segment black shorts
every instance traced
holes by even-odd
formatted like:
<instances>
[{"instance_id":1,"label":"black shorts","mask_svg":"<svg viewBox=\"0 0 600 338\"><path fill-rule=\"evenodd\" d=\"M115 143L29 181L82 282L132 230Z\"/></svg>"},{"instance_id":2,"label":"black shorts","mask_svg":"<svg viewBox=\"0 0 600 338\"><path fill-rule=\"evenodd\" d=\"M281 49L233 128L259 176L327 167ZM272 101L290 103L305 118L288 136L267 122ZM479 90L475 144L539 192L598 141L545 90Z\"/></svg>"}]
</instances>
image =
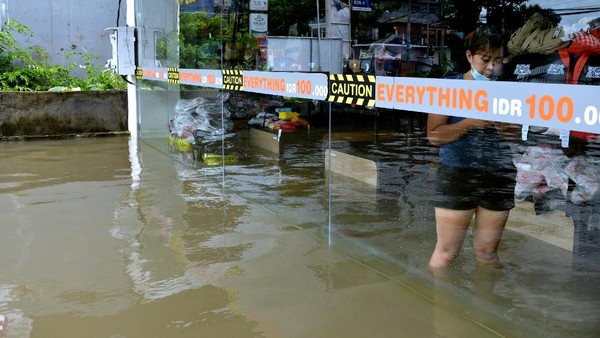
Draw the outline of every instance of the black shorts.
<instances>
[{"instance_id":1,"label":"black shorts","mask_svg":"<svg viewBox=\"0 0 600 338\"><path fill-rule=\"evenodd\" d=\"M515 207L514 194L516 174L516 170L510 169L504 169L491 171L463 168L457 168L441 165L440 166L437 173L436 188L436 193L434 197L434 206L444 208L458 210L468 210L477 208L479 206L492 211L506 211Z\"/></svg>"}]
</instances>

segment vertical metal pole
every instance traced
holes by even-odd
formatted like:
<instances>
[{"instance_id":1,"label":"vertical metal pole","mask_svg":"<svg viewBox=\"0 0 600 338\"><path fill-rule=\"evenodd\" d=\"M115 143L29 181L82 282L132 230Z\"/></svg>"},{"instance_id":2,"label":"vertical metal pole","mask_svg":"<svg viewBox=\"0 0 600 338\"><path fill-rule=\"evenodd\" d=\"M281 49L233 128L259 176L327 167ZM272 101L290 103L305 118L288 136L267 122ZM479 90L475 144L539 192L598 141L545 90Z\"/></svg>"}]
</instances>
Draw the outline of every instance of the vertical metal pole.
<instances>
[{"instance_id":1,"label":"vertical metal pole","mask_svg":"<svg viewBox=\"0 0 600 338\"><path fill-rule=\"evenodd\" d=\"M320 62L321 56L321 28L320 13L320 9L319 0L316 0L317 12L317 39L318 43L317 50L318 55L317 58L317 64L316 66L317 70L321 70L321 60ZM312 43L311 41L311 45L312 47Z\"/></svg>"},{"instance_id":2,"label":"vertical metal pole","mask_svg":"<svg viewBox=\"0 0 600 338\"><path fill-rule=\"evenodd\" d=\"M349 0L348 3L349 8L350 12L350 18L348 26L348 36L350 48L350 52L351 58L357 58L357 57L354 53L353 43L352 34L352 5L353 5L351 0Z\"/></svg>"},{"instance_id":3,"label":"vertical metal pole","mask_svg":"<svg viewBox=\"0 0 600 338\"><path fill-rule=\"evenodd\" d=\"M332 242L332 221L331 223L332 215L331 209L332 205L332 172L331 168L332 146L332 104L330 101L328 104L328 149L329 149L327 161L328 161L327 183L327 187L328 195L327 193L328 204L327 216L328 236L328 246L331 246Z\"/></svg>"},{"instance_id":4,"label":"vertical metal pole","mask_svg":"<svg viewBox=\"0 0 600 338\"><path fill-rule=\"evenodd\" d=\"M132 138L137 138L139 132L138 128L140 120L138 109L137 94L136 85L129 83L127 85L128 115L128 130ZM129 27L136 27L135 16L136 18L136 13L135 0L126 0L126 25ZM136 47L135 53L138 53L137 46Z\"/></svg>"},{"instance_id":5,"label":"vertical metal pole","mask_svg":"<svg viewBox=\"0 0 600 338\"><path fill-rule=\"evenodd\" d=\"M404 73L407 74L411 69L410 53L411 39L411 26L412 4L412 0L409 0L408 17L407 24L406 51L406 61Z\"/></svg>"},{"instance_id":6,"label":"vertical metal pole","mask_svg":"<svg viewBox=\"0 0 600 338\"><path fill-rule=\"evenodd\" d=\"M331 33L331 7L330 2L333 0L325 0L325 16L326 24L325 37L330 37Z\"/></svg>"},{"instance_id":7,"label":"vertical metal pole","mask_svg":"<svg viewBox=\"0 0 600 338\"><path fill-rule=\"evenodd\" d=\"M430 1L428 0L427 5L427 46L426 50L427 52L427 56L429 59L430 51L429 52L430 45Z\"/></svg>"}]
</instances>

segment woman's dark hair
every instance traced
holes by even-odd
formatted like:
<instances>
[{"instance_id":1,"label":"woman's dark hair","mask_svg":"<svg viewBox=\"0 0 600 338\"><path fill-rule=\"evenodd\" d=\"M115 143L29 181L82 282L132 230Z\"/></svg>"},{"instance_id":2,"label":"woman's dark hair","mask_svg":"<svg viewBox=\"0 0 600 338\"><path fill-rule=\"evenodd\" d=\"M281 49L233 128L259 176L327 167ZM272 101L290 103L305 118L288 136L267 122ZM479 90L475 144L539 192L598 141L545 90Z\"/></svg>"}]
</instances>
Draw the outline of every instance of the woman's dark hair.
<instances>
[{"instance_id":1,"label":"woman's dark hair","mask_svg":"<svg viewBox=\"0 0 600 338\"><path fill-rule=\"evenodd\" d=\"M496 32L492 27L488 26L478 26L475 30L465 36L465 47L473 54L479 54L495 49L499 49L503 47L503 41L501 35Z\"/></svg>"}]
</instances>

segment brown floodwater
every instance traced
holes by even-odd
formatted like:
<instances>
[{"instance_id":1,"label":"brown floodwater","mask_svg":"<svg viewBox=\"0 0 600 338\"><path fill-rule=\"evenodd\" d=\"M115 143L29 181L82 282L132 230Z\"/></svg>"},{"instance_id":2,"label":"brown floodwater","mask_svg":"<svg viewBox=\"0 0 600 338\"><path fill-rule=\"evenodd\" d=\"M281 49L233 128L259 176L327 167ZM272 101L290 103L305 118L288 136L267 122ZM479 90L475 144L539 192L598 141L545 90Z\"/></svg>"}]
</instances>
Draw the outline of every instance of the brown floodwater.
<instances>
[{"instance_id":1,"label":"brown floodwater","mask_svg":"<svg viewBox=\"0 0 600 338\"><path fill-rule=\"evenodd\" d=\"M563 336L570 331L579 336L595 336L599 311L597 273L574 272L567 255L518 234L507 234L508 260L519 261L500 271L464 268L434 280L424 266L434 242L434 225L423 204L402 198L392 204L394 192L374 191L353 182L349 189L344 178L333 176L329 190L321 159L308 156L306 144L281 157L255 152L250 161L226 167L203 167L187 155L170 154L165 141L139 142L126 137L92 138L0 143L0 211L2 215L0 241L0 314L6 318L0 337L21 337L440 337ZM429 174L421 157L412 160L411 170L416 176ZM409 194L421 191L409 176L399 188Z\"/></svg>"}]
</instances>

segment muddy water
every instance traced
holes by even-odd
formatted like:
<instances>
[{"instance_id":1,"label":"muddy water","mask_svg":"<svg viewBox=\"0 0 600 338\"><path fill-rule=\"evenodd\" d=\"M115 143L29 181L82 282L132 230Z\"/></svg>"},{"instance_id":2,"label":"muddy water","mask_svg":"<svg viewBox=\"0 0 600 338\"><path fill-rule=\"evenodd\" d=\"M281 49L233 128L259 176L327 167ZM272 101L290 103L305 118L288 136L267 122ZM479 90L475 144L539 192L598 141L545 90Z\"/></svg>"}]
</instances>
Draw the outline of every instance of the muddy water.
<instances>
[{"instance_id":1,"label":"muddy water","mask_svg":"<svg viewBox=\"0 0 600 338\"><path fill-rule=\"evenodd\" d=\"M197 170L145 144L137 144L124 137L106 138L0 144L0 209L2 213L2 233L0 240L0 313L7 318L2 335L9 337L234 337L397 336L400 331L407 336L433 336L438 322L442 327L483 337L495 334L454 312L438 308L424 295L334 249L317 235L292 224L287 224L272 210L228 191L219 179L219 169ZM311 221L321 222L322 212ZM272 185L266 178L258 184Z\"/></svg>"},{"instance_id":2,"label":"muddy water","mask_svg":"<svg viewBox=\"0 0 600 338\"><path fill-rule=\"evenodd\" d=\"M467 252L453 272L434 280L423 267L431 251L435 234L424 183L429 173L430 153L416 145L416 153L400 153L403 169L387 188L372 189L338 176L331 177L332 188L328 190L322 164L322 138L317 134L289 146L281 156L260 152L251 154L252 160L225 168L200 166L188 155L168 153L163 140L138 143L123 137L0 144L0 210L3 218L0 242L0 313L8 319L2 334L11 337L401 337L595 336L599 311L597 273L572 271L568 254L530 238L509 232L505 237L507 250L501 253L508 263L505 269L488 271L475 267ZM365 145L363 152L379 151L382 159L406 143L406 138L387 142L375 150ZM334 202L328 203L329 192Z\"/></svg>"}]
</instances>

